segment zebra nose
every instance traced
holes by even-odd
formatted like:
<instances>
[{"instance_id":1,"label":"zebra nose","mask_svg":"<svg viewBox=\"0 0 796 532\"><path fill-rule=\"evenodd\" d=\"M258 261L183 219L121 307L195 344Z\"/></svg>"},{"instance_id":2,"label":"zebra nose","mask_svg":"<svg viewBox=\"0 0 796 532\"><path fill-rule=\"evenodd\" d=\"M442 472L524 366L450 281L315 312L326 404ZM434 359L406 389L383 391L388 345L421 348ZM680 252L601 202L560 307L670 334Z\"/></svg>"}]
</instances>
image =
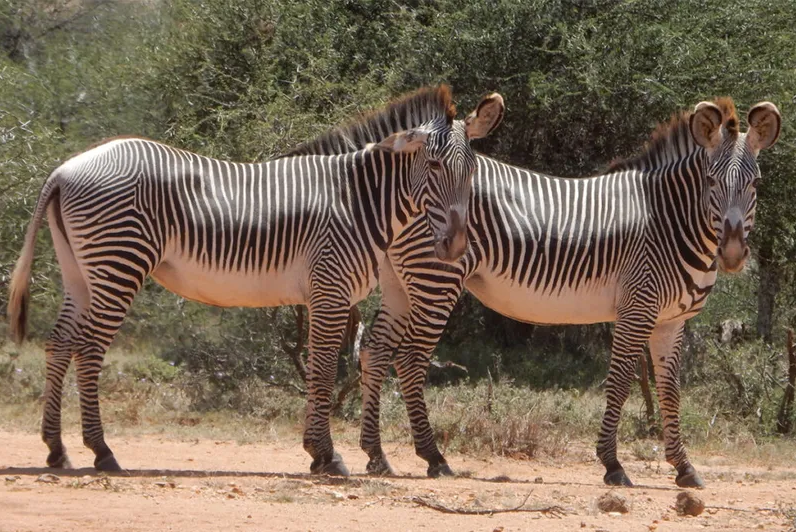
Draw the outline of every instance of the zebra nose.
<instances>
[{"instance_id":1,"label":"zebra nose","mask_svg":"<svg viewBox=\"0 0 796 532\"><path fill-rule=\"evenodd\" d=\"M448 262L454 261L460 258L467 250L468 243L467 238L466 217L461 215L458 209L452 208L448 214L447 227L444 233L438 240L435 246L435 251L438 259Z\"/></svg>"},{"instance_id":2,"label":"zebra nose","mask_svg":"<svg viewBox=\"0 0 796 532\"><path fill-rule=\"evenodd\" d=\"M737 272L743 269L746 260L750 254L750 249L744 236L743 219L739 213L732 213L725 218L722 237L717 253L719 264L722 270L732 273Z\"/></svg>"}]
</instances>

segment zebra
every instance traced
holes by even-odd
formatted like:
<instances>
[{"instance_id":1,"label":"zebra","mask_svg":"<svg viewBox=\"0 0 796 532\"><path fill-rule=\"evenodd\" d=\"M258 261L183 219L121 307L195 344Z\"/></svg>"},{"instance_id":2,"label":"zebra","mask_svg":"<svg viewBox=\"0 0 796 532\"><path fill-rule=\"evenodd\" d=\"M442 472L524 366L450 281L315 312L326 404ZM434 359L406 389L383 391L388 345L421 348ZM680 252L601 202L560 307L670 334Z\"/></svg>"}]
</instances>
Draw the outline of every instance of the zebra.
<instances>
[{"instance_id":1,"label":"zebra","mask_svg":"<svg viewBox=\"0 0 796 532\"><path fill-rule=\"evenodd\" d=\"M445 265L430 255L432 237L418 219L407 227L388 252L392 268L381 272L382 305L361 353L363 408L360 445L370 458L366 469L373 474L393 474L382 449L379 432L379 395L392 359L409 414L417 454L428 462L428 476L453 474L434 441L422 391L431 355L464 286L489 308L516 320L540 324L580 324L615 321L611 360L605 386L606 406L598 439L597 454L605 468L604 482L609 485L632 485L616 455L616 434L623 404L628 397L638 355L649 342L663 423L666 459L677 471L676 484L683 487L702 487L703 482L688 459L679 429L679 368L684 322L701 311L716 280L717 268L733 273L742 269L749 254L747 239L754 222L757 187L761 180L756 155L776 142L781 126L780 112L771 102L758 103L747 112L748 131L740 134L734 102L729 98L699 103L692 113L681 113L658 127L643 154L611 165L606 174L586 179L553 178L478 155L469 220L471 247L460 261Z\"/></svg>"},{"instance_id":2,"label":"zebra","mask_svg":"<svg viewBox=\"0 0 796 532\"><path fill-rule=\"evenodd\" d=\"M46 381L42 436L49 449L48 467L71 467L61 437L61 398L64 375L73 358L76 366L84 444L94 452L96 470L112 471L121 469L104 437L99 408L98 380L104 356L147 275L181 297L212 305L258 307L303 304L309 308L308 404L302 446L312 456L311 473L348 475L348 471L332 444L329 419L338 348L342 341L350 306L365 297L375 284L388 246L407 224L422 213L436 239L434 255L445 262L461 257L467 246L465 221L476 159L468 141L488 135L501 122L505 103L497 92L485 97L464 120L457 120L449 86L420 89L351 124L320 136L304 146L329 149L330 143L346 138L347 146L367 137L367 145L333 156L304 156L292 153L265 163L245 164L216 160L141 138L112 139L66 161L49 176L40 193L10 285L8 313L11 337L19 343L24 339L35 238L46 213L63 279L63 304L46 346Z\"/></svg>"}]
</instances>

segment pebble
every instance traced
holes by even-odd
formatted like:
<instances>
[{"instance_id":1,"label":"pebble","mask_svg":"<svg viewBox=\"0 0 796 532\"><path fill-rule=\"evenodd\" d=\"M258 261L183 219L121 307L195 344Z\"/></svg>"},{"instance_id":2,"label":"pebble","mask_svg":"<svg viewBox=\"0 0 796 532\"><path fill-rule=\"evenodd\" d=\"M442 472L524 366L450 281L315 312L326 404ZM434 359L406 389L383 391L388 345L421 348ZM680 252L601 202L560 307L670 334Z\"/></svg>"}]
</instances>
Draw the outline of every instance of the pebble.
<instances>
[{"instance_id":1,"label":"pebble","mask_svg":"<svg viewBox=\"0 0 796 532\"><path fill-rule=\"evenodd\" d=\"M613 492L607 492L600 497L597 502L597 506L602 512L610 514L614 513L619 514L629 513L629 508L628 503L626 498Z\"/></svg>"},{"instance_id":2,"label":"pebble","mask_svg":"<svg viewBox=\"0 0 796 532\"><path fill-rule=\"evenodd\" d=\"M675 507L678 515L683 516L687 515L692 516L698 516L704 511L705 507L704 502L698 497L689 492L684 491L679 493L678 493Z\"/></svg>"}]
</instances>

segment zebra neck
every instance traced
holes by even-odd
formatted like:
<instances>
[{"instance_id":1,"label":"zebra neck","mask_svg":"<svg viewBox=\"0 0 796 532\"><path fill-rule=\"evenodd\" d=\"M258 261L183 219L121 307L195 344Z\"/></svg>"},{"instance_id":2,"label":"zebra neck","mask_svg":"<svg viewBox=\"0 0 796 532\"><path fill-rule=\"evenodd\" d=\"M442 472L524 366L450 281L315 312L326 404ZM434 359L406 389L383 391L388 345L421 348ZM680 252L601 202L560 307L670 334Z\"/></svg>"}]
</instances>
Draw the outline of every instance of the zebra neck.
<instances>
[{"instance_id":1,"label":"zebra neck","mask_svg":"<svg viewBox=\"0 0 796 532\"><path fill-rule=\"evenodd\" d=\"M383 250L389 247L395 237L416 215L412 166L415 158L414 154L391 153L383 150L366 150L354 156L350 176L350 195L348 199L355 223L360 226L359 230L370 234L375 244Z\"/></svg>"},{"instance_id":2,"label":"zebra neck","mask_svg":"<svg viewBox=\"0 0 796 532\"><path fill-rule=\"evenodd\" d=\"M662 245L666 245L678 250L680 257L692 267L702 271L715 270L715 261L718 242L710 217L710 190L705 181L707 165L703 151L699 150L680 160L669 165L656 176L652 176L650 193L653 216L657 223L668 226L669 230L660 231L663 240Z\"/></svg>"}]
</instances>

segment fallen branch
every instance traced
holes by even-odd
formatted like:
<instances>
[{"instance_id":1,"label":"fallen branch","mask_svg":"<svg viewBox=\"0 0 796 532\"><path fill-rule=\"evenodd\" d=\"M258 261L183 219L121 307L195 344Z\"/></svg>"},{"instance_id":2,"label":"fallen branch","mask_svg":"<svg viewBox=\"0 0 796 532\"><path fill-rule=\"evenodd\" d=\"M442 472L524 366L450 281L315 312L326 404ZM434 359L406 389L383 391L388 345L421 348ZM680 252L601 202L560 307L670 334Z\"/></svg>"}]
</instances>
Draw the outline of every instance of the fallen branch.
<instances>
[{"instance_id":1,"label":"fallen branch","mask_svg":"<svg viewBox=\"0 0 796 532\"><path fill-rule=\"evenodd\" d=\"M515 512L537 512L560 518L561 516L566 515L566 510L557 505L534 508L523 508L532 494L532 490L519 505L511 508L493 509L477 509L451 508L435 502L416 496L411 497L411 501L417 504L440 512L449 514L472 515L488 515Z\"/></svg>"},{"instance_id":2,"label":"fallen branch","mask_svg":"<svg viewBox=\"0 0 796 532\"><path fill-rule=\"evenodd\" d=\"M750 509L733 507L724 506L706 505L705 509L725 510L732 511L753 513L760 512L769 512L778 513L782 510L775 508L766 508L766 507Z\"/></svg>"}]
</instances>

